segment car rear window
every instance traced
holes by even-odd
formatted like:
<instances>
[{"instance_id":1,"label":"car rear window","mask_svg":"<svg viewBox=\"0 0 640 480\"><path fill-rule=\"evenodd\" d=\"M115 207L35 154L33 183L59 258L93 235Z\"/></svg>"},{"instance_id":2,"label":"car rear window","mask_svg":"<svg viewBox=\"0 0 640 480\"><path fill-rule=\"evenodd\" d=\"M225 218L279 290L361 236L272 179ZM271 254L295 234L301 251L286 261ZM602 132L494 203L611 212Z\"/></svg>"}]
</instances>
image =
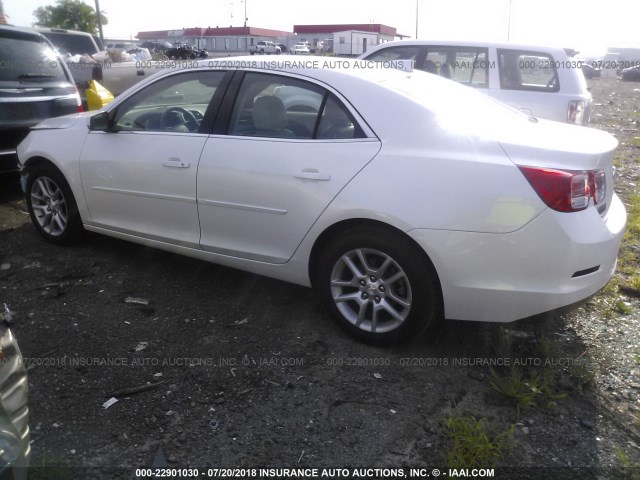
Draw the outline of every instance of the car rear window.
<instances>
[{"instance_id":1,"label":"car rear window","mask_svg":"<svg viewBox=\"0 0 640 480\"><path fill-rule=\"evenodd\" d=\"M9 82L19 82L68 81L57 54L43 38L33 35L21 35L15 32L0 32L0 49L3 57L0 61L0 81Z\"/></svg>"},{"instance_id":2,"label":"car rear window","mask_svg":"<svg viewBox=\"0 0 640 480\"><path fill-rule=\"evenodd\" d=\"M73 55L79 54L81 55L85 54L92 55L98 51L92 37L88 35L83 35L64 32L57 32L43 31L42 34L45 35L58 50L62 54L69 53Z\"/></svg>"}]
</instances>

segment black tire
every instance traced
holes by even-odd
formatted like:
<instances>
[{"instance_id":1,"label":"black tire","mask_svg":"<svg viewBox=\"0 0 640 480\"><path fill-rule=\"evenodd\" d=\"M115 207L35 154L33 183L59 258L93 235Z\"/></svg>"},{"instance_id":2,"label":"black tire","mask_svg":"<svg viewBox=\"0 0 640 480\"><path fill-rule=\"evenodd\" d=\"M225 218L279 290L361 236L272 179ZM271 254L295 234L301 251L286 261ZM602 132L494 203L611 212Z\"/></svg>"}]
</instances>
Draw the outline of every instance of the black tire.
<instances>
[{"instance_id":1,"label":"black tire","mask_svg":"<svg viewBox=\"0 0 640 480\"><path fill-rule=\"evenodd\" d=\"M26 202L32 222L40 234L49 242L60 245L72 245L81 240L84 230L75 199L68 183L60 172L53 166L43 165L36 167L29 171L26 186Z\"/></svg>"},{"instance_id":2,"label":"black tire","mask_svg":"<svg viewBox=\"0 0 640 480\"><path fill-rule=\"evenodd\" d=\"M382 228L361 227L345 233L334 239L325 249L320 258L317 272L316 285L341 328L360 340L370 344L385 346L399 343L423 331L441 317L441 293L435 270L425 253L408 238L400 234ZM356 269L365 275L355 275L344 260L349 257ZM354 298L347 301L335 302L334 296L351 294ZM375 269L387 265L384 269L380 269L381 278L375 277ZM343 282L342 286L332 285L332 279ZM366 272L361 257L365 258L368 268ZM396 319L390 314L391 310L397 314ZM359 312L364 318L360 321ZM345 285L352 282L356 285Z\"/></svg>"}]
</instances>

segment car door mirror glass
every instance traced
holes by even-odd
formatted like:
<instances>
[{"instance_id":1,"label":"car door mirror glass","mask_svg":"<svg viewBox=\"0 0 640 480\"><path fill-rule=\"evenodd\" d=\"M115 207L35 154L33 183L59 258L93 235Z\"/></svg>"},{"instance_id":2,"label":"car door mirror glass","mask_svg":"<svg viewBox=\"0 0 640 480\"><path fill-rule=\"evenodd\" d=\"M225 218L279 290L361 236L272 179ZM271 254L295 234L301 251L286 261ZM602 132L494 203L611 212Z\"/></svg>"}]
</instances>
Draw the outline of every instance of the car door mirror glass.
<instances>
[{"instance_id":1,"label":"car door mirror glass","mask_svg":"<svg viewBox=\"0 0 640 480\"><path fill-rule=\"evenodd\" d=\"M110 123L109 116L108 112L102 112L98 114L91 117L89 123L89 130L94 131L99 131L106 132L110 130Z\"/></svg>"}]
</instances>

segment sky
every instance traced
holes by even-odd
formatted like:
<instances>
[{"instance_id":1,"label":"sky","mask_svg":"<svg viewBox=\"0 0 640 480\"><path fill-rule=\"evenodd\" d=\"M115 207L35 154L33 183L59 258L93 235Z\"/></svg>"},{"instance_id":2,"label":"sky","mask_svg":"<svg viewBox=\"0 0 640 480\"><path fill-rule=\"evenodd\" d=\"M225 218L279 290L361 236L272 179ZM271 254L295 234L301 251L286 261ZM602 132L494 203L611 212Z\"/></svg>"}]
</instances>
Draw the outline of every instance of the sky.
<instances>
[{"instance_id":1,"label":"sky","mask_svg":"<svg viewBox=\"0 0 640 480\"><path fill-rule=\"evenodd\" d=\"M576 48L584 52L602 50L607 46L626 47L640 47L640 37L637 33L637 20L640 16L640 3L636 0L324 0L311 1L289 0L180 0L178 9L176 3L153 0L99 0L101 9L110 21L104 28L105 38L134 38L138 31L179 29L191 27L240 26L244 24L245 1L249 26L292 31L294 24L382 23L396 28L398 33L416 38L416 5L418 12L418 39L453 39L505 41L509 35L510 40L525 43L541 43ZM5 13L12 25L29 26L34 23L33 11L38 7L53 4L54 0L3 0ZM83 0L94 8L96 0Z\"/></svg>"}]
</instances>

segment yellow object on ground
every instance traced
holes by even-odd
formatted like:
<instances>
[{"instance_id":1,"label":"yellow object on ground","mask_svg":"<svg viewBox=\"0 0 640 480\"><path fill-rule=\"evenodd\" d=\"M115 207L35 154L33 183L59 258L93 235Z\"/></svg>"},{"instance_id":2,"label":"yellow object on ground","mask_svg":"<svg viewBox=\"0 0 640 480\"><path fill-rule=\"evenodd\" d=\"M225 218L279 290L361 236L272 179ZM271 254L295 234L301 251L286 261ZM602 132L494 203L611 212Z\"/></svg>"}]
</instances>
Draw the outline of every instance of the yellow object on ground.
<instances>
[{"instance_id":1,"label":"yellow object on ground","mask_svg":"<svg viewBox=\"0 0 640 480\"><path fill-rule=\"evenodd\" d=\"M99 82L95 80L90 80L90 87L85 91L87 104L89 110L97 110L103 107L112 101L114 97L111 92L104 88Z\"/></svg>"}]
</instances>

